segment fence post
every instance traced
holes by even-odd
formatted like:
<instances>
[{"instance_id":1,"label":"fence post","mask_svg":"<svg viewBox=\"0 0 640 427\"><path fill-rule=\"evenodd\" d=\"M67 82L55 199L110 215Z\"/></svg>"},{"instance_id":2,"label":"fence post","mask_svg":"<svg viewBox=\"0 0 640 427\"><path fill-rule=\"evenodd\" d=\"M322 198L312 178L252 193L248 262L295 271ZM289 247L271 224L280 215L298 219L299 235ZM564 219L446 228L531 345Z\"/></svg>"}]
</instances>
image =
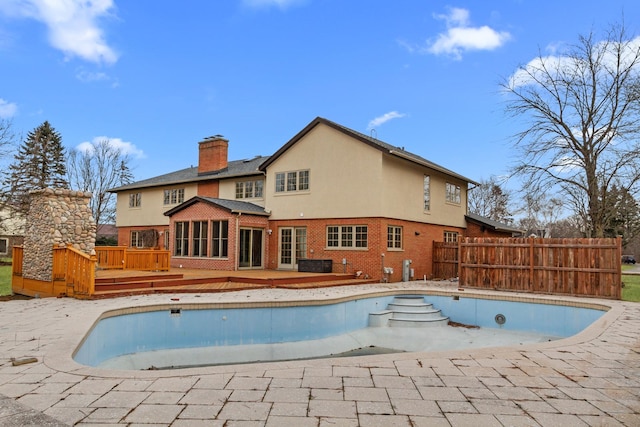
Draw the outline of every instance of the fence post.
<instances>
[{"instance_id":1,"label":"fence post","mask_svg":"<svg viewBox=\"0 0 640 427\"><path fill-rule=\"evenodd\" d=\"M528 281L529 291L532 291L534 286L534 237L529 237L529 241L530 245L529 250L530 261L529 270L529 276Z\"/></svg>"}]
</instances>

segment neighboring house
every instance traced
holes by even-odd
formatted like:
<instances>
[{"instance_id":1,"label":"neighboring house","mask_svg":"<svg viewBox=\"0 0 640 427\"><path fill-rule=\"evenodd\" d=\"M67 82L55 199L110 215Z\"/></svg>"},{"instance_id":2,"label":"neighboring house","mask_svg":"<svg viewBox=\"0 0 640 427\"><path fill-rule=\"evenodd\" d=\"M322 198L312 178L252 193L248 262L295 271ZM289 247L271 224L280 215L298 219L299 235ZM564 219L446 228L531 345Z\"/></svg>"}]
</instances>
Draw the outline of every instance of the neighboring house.
<instances>
[{"instance_id":1,"label":"neighboring house","mask_svg":"<svg viewBox=\"0 0 640 427\"><path fill-rule=\"evenodd\" d=\"M465 237L519 237L523 236L525 232L519 228L471 213L466 214L467 225L467 229L465 233Z\"/></svg>"},{"instance_id":2,"label":"neighboring house","mask_svg":"<svg viewBox=\"0 0 640 427\"><path fill-rule=\"evenodd\" d=\"M112 245L117 244L118 240L118 230L115 224L98 224L96 230L96 245Z\"/></svg>"},{"instance_id":3,"label":"neighboring house","mask_svg":"<svg viewBox=\"0 0 640 427\"><path fill-rule=\"evenodd\" d=\"M24 238L25 219L13 210L6 208L0 210L0 257L11 258L13 253L12 246L22 245Z\"/></svg>"},{"instance_id":4,"label":"neighboring house","mask_svg":"<svg viewBox=\"0 0 640 427\"><path fill-rule=\"evenodd\" d=\"M110 190L117 193L117 221L119 245L168 248L172 253L171 267L204 268L222 270L251 269L296 269L300 259L332 260L333 272L359 273L380 280L398 281L409 276L415 278L431 277L433 241L456 241L465 234L469 219L478 220L467 215L467 192L469 185L478 185L470 179L404 150L322 118L316 118L271 156L235 161L227 161L228 141L219 135L200 141L198 166L137 182ZM493 228L495 232L509 237L512 232Z\"/></svg>"}]
</instances>

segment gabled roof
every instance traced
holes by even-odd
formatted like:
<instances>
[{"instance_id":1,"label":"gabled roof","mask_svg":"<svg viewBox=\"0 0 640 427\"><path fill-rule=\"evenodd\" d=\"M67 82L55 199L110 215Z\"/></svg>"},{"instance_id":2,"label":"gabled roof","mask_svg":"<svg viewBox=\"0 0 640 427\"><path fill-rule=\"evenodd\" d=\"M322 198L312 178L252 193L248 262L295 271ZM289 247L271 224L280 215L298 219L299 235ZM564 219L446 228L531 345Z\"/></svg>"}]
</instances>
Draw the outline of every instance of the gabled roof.
<instances>
[{"instance_id":1,"label":"gabled roof","mask_svg":"<svg viewBox=\"0 0 640 427\"><path fill-rule=\"evenodd\" d=\"M268 158L264 156L257 156L253 158L245 160L229 161L227 168L220 171L201 175L198 174L198 167L196 166L143 180L108 190L114 193L128 190L161 186L173 185L218 179L233 178L246 176L259 175L264 174L259 170L259 166Z\"/></svg>"},{"instance_id":2,"label":"gabled roof","mask_svg":"<svg viewBox=\"0 0 640 427\"><path fill-rule=\"evenodd\" d=\"M398 157L453 177L474 185L480 185L474 181L415 154L372 137L366 135L321 117L317 117L283 146L264 162L259 166L260 170L264 171L276 160L284 153L313 129L320 124L326 125L387 154Z\"/></svg>"},{"instance_id":3,"label":"gabled roof","mask_svg":"<svg viewBox=\"0 0 640 427\"><path fill-rule=\"evenodd\" d=\"M489 228L496 231L515 233L524 233L524 231L516 227L497 221L476 214L470 213L464 216L469 221L474 222Z\"/></svg>"},{"instance_id":4,"label":"gabled roof","mask_svg":"<svg viewBox=\"0 0 640 427\"><path fill-rule=\"evenodd\" d=\"M164 213L165 216L170 216L188 207L200 202L209 204L228 211L232 213L257 215L262 216L269 216L271 212L268 212L262 207L252 203L248 202L233 200L196 196L169 210Z\"/></svg>"}]
</instances>

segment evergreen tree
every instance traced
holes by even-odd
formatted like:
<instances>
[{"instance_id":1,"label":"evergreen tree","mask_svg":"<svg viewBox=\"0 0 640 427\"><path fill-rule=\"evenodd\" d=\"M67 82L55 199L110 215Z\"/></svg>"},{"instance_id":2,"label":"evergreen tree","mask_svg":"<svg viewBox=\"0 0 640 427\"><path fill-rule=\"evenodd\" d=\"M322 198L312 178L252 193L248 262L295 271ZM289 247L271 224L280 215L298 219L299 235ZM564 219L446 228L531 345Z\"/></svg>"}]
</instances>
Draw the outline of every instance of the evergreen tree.
<instances>
[{"instance_id":1,"label":"evergreen tree","mask_svg":"<svg viewBox=\"0 0 640 427\"><path fill-rule=\"evenodd\" d=\"M65 156L61 135L46 121L28 133L26 138L19 148L14 158L14 162L9 165L9 175L7 184L9 195L19 212L26 213L29 205L29 193L34 190L49 188L67 188Z\"/></svg>"}]
</instances>

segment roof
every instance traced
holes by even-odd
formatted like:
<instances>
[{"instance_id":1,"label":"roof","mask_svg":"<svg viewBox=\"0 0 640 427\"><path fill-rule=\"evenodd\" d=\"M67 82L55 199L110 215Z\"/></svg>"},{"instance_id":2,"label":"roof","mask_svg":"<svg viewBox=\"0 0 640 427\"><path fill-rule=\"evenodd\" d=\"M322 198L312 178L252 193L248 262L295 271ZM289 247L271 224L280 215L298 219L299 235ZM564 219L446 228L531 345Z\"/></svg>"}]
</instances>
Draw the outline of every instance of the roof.
<instances>
[{"instance_id":1,"label":"roof","mask_svg":"<svg viewBox=\"0 0 640 427\"><path fill-rule=\"evenodd\" d=\"M317 117L283 146L275 153L260 165L260 170L264 170L285 152L318 125L323 124L341 132L387 154L398 157L453 177L474 185L479 185L479 183L432 162L420 156L405 150L400 147L394 146L385 142L361 133L326 119L321 117Z\"/></svg>"},{"instance_id":2,"label":"roof","mask_svg":"<svg viewBox=\"0 0 640 427\"><path fill-rule=\"evenodd\" d=\"M464 216L469 221L475 222L490 228L496 231L516 233L524 233L524 230L518 228L507 224L484 217L473 213L470 213Z\"/></svg>"},{"instance_id":3,"label":"roof","mask_svg":"<svg viewBox=\"0 0 640 427\"><path fill-rule=\"evenodd\" d=\"M98 224L97 226L96 235L101 236L105 236L116 235L118 234L118 230L115 224Z\"/></svg>"},{"instance_id":4,"label":"roof","mask_svg":"<svg viewBox=\"0 0 640 427\"><path fill-rule=\"evenodd\" d=\"M200 202L209 204L228 211L232 213L257 215L262 216L269 216L271 212L268 212L262 207L252 203L248 202L234 200L214 198L208 197L196 196L169 210L164 213L165 216L170 216L188 207Z\"/></svg>"},{"instance_id":5,"label":"roof","mask_svg":"<svg viewBox=\"0 0 640 427\"><path fill-rule=\"evenodd\" d=\"M135 182L108 190L110 192L117 192L136 189L179 184L218 179L231 178L264 174L259 170L259 166L269 157L261 156L257 156L251 159L229 161L226 168L216 172L199 175L197 166L180 170L166 174Z\"/></svg>"}]
</instances>

